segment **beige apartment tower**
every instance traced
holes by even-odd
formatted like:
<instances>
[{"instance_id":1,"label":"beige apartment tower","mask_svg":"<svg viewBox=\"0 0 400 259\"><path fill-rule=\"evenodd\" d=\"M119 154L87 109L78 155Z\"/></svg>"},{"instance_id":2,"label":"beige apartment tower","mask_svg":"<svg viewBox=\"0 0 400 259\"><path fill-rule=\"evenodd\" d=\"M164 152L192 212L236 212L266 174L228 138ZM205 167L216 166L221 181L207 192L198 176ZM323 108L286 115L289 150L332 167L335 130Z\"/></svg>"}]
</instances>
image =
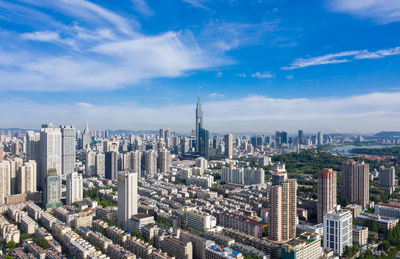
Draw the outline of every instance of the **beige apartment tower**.
<instances>
[{"instance_id":1,"label":"beige apartment tower","mask_svg":"<svg viewBox=\"0 0 400 259\"><path fill-rule=\"evenodd\" d=\"M296 179L290 179L281 185L275 185L271 187L270 194L269 219L269 239L273 241L282 242L292 239L296 237L296 230L297 196L297 183Z\"/></svg>"},{"instance_id":2,"label":"beige apartment tower","mask_svg":"<svg viewBox=\"0 0 400 259\"><path fill-rule=\"evenodd\" d=\"M317 210L317 223L323 223L323 218L328 212L332 210L337 203L337 176L336 172L331 169L326 168L318 173L318 188L317 193L318 197Z\"/></svg>"}]
</instances>

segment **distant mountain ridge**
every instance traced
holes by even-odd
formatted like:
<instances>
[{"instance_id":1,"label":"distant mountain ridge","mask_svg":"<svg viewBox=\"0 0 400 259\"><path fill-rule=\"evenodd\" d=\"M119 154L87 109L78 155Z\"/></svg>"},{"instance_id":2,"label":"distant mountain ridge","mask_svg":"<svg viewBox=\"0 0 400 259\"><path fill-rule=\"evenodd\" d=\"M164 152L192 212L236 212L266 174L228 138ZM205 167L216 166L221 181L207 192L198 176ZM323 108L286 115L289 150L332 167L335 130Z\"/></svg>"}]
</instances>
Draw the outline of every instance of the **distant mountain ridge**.
<instances>
[{"instance_id":1,"label":"distant mountain ridge","mask_svg":"<svg viewBox=\"0 0 400 259\"><path fill-rule=\"evenodd\" d=\"M400 131L384 131L380 132L374 135L376 137L400 137Z\"/></svg>"}]
</instances>

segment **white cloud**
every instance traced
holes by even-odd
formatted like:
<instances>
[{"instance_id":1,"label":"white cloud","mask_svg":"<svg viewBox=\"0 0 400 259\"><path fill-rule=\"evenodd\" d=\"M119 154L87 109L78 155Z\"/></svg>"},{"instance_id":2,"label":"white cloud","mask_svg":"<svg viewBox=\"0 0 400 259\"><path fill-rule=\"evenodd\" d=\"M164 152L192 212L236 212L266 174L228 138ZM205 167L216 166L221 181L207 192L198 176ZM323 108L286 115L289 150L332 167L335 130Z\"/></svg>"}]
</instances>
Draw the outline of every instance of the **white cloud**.
<instances>
[{"instance_id":1,"label":"white cloud","mask_svg":"<svg viewBox=\"0 0 400 259\"><path fill-rule=\"evenodd\" d=\"M152 16L154 14L153 10L149 7L145 0L132 0L133 4L134 4L134 8L139 12L146 16Z\"/></svg>"},{"instance_id":2,"label":"white cloud","mask_svg":"<svg viewBox=\"0 0 400 259\"><path fill-rule=\"evenodd\" d=\"M241 78L246 78L247 76L247 74L245 73L239 73L235 75Z\"/></svg>"},{"instance_id":3,"label":"white cloud","mask_svg":"<svg viewBox=\"0 0 400 259\"><path fill-rule=\"evenodd\" d=\"M298 98L288 99L263 96L250 96L238 99L203 102L205 122L205 127L213 132L225 132L229 130L235 132L273 132L277 130L285 130L292 132L302 129L309 132L315 132L319 130L329 131L336 128L339 132L351 132L370 133L382 130L397 130L400 123L400 92L394 92L386 93L379 92L348 97L306 98ZM45 121L51 121L57 124L78 124L88 121L92 128L133 129L157 129L161 127L168 127L181 132L189 132L193 127L193 120L195 104L173 104L154 107L136 103L96 104L83 103L69 104L45 104L3 99L0 103L0 110L8 110L0 115L0 121L4 122L2 127L12 127L35 128Z\"/></svg>"},{"instance_id":4,"label":"white cloud","mask_svg":"<svg viewBox=\"0 0 400 259\"><path fill-rule=\"evenodd\" d=\"M224 97L224 94L214 93L212 93L211 92L210 97Z\"/></svg>"},{"instance_id":5,"label":"white cloud","mask_svg":"<svg viewBox=\"0 0 400 259\"><path fill-rule=\"evenodd\" d=\"M252 72L251 77L262 79L267 78L271 78L275 77L269 72L265 72L261 73L262 72L255 72L257 73L253 73Z\"/></svg>"},{"instance_id":6,"label":"white cloud","mask_svg":"<svg viewBox=\"0 0 400 259\"><path fill-rule=\"evenodd\" d=\"M329 0L329 6L333 11L347 13L364 18L370 18L375 20L379 23L400 22L400 1L396 0Z\"/></svg>"},{"instance_id":7,"label":"white cloud","mask_svg":"<svg viewBox=\"0 0 400 259\"><path fill-rule=\"evenodd\" d=\"M27 40L38 41L52 43L58 43L68 45L72 47L75 47L75 40L71 39L65 39L61 38L59 33L58 32L48 31L37 31L35 32L29 33L25 33L21 34L21 38Z\"/></svg>"},{"instance_id":8,"label":"white cloud","mask_svg":"<svg viewBox=\"0 0 400 259\"><path fill-rule=\"evenodd\" d=\"M287 74L286 79L290 80L294 78L293 75L288 75Z\"/></svg>"},{"instance_id":9,"label":"white cloud","mask_svg":"<svg viewBox=\"0 0 400 259\"><path fill-rule=\"evenodd\" d=\"M183 2L187 3L194 7L203 9L208 10L210 9L204 4L209 1L207 0L183 0Z\"/></svg>"},{"instance_id":10,"label":"white cloud","mask_svg":"<svg viewBox=\"0 0 400 259\"><path fill-rule=\"evenodd\" d=\"M218 72L214 75L218 78L222 77L223 73L222 72Z\"/></svg>"},{"instance_id":11,"label":"white cloud","mask_svg":"<svg viewBox=\"0 0 400 259\"><path fill-rule=\"evenodd\" d=\"M387 56L400 55L400 47L396 47L394 48L379 50L371 52L367 50L362 50L348 51L330 54L325 55L316 57L306 58L299 58L297 59L287 67L283 67L280 69L286 70L290 70L312 66L329 64L333 64L351 62L354 60L383 58Z\"/></svg>"}]
</instances>

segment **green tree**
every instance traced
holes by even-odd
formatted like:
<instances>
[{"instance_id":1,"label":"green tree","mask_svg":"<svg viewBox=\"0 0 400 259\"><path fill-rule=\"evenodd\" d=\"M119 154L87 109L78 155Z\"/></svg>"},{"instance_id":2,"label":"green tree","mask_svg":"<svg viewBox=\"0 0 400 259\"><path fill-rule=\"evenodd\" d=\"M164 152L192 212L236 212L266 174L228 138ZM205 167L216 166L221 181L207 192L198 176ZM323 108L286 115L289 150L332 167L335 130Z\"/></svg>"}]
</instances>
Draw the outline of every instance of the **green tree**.
<instances>
[{"instance_id":1,"label":"green tree","mask_svg":"<svg viewBox=\"0 0 400 259\"><path fill-rule=\"evenodd\" d=\"M8 249L12 249L16 248L17 245L16 242L12 241L9 241L6 245L6 246Z\"/></svg>"}]
</instances>

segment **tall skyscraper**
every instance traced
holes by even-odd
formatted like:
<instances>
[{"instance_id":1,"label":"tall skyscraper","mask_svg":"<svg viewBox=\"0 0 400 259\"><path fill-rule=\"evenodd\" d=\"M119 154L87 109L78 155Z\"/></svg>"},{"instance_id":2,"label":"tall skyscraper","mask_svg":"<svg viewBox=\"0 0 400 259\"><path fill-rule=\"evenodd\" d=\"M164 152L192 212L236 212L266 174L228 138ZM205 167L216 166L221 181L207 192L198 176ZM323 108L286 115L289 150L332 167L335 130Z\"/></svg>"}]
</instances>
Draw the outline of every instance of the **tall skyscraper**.
<instances>
[{"instance_id":1,"label":"tall skyscraper","mask_svg":"<svg viewBox=\"0 0 400 259\"><path fill-rule=\"evenodd\" d=\"M270 193L269 220L269 239L273 241L283 242L292 239L296 237L296 227L297 205L297 183L296 179L290 179L281 185L277 185L271 186Z\"/></svg>"},{"instance_id":2,"label":"tall skyscraper","mask_svg":"<svg viewBox=\"0 0 400 259\"><path fill-rule=\"evenodd\" d=\"M304 134L303 130L298 130L298 143L301 145L305 144L304 143Z\"/></svg>"},{"instance_id":3,"label":"tall skyscraper","mask_svg":"<svg viewBox=\"0 0 400 259\"><path fill-rule=\"evenodd\" d=\"M61 201L61 181L60 177L55 169L49 169L48 172L44 178L43 199L43 205L46 209L58 207L63 205Z\"/></svg>"},{"instance_id":4,"label":"tall skyscraper","mask_svg":"<svg viewBox=\"0 0 400 259\"><path fill-rule=\"evenodd\" d=\"M224 136L225 148L225 156L229 158L232 158L233 156L233 135L234 134L230 133Z\"/></svg>"},{"instance_id":5,"label":"tall skyscraper","mask_svg":"<svg viewBox=\"0 0 400 259\"><path fill-rule=\"evenodd\" d=\"M106 152L105 155L105 178L108 179L115 180L117 179L118 169L118 153L116 152Z\"/></svg>"},{"instance_id":6,"label":"tall skyscraper","mask_svg":"<svg viewBox=\"0 0 400 259\"><path fill-rule=\"evenodd\" d=\"M200 128L199 139L199 145L198 154L203 157L207 159L209 159L209 131L203 128Z\"/></svg>"},{"instance_id":7,"label":"tall skyscraper","mask_svg":"<svg viewBox=\"0 0 400 259\"><path fill-rule=\"evenodd\" d=\"M83 184L82 175L77 173L78 172L73 172L67 175L66 184L66 203L70 205L71 204L75 202L83 200Z\"/></svg>"},{"instance_id":8,"label":"tall skyscraper","mask_svg":"<svg viewBox=\"0 0 400 259\"><path fill-rule=\"evenodd\" d=\"M200 98L198 95L198 100L196 108L196 119L195 123L196 129L196 150L199 154L200 146L200 136L201 132L200 132L203 127L203 112L201 107Z\"/></svg>"},{"instance_id":9,"label":"tall skyscraper","mask_svg":"<svg viewBox=\"0 0 400 259\"><path fill-rule=\"evenodd\" d=\"M42 125L40 136L40 173L37 174L40 175L40 181L38 181L40 186L43 187L43 183L48 174L49 170L54 171L61 176L62 168L62 143L61 130L60 128L56 128L51 124L46 125Z\"/></svg>"},{"instance_id":10,"label":"tall skyscraper","mask_svg":"<svg viewBox=\"0 0 400 259\"><path fill-rule=\"evenodd\" d=\"M341 164L341 175L342 197L352 202L356 202L360 204L364 208L366 208L369 201L369 164L362 162L356 162L353 160L349 160Z\"/></svg>"},{"instance_id":11,"label":"tall skyscraper","mask_svg":"<svg viewBox=\"0 0 400 259\"><path fill-rule=\"evenodd\" d=\"M338 256L342 256L346 246L352 246L352 236L353 232L352 219L352 214L350 210L345 210L340 208L340 205L337 205L332 211L327 213L324 217L324 232L323 247L332 249Z\"/></svg>"},{"instance_id":12,"label":"tall skyscraper","mask_svg":"<svg viewBox=\"0 0 400 259\"><path fill-rule=\"evenodd\" d=\"M164 148L158 151L158 169L159 169L161 173L169 172L170 170L171 162L170 151Z\"/></svg>"},{"instance_id":13,"label":"tall skyscraper","mask_svg":"<svg viewBox=\"0 0 400 259\"><path fill-rule=\"evenodd\" d=\"M150 149L150 150L145 151L144 157L145 162L145 166L146 176L154 176L157 172L157 152L154 150Z\"/></svg>"},{"instance_id":14,"label":"tall skyscraper","mask_svg":"<svg viewBox=\"0 0 400 259\"><path fill-rule=\"evenodd\" d=\"M86 127L84 131L83 130L82 139L82 149L90 149L90 144L91 140L90 133L88 125L88 123L86 123Z\"/></svg>"},{"instance_id":15,"label":"tall skyscraper","mask_svg":"<svg viewBox=\"0 0 400 259\"><path fill-rule=\"evenodd\" d=\"M317 192L318 196L317 211L317 222L322 224L323 218L327 212L331 211L337 203L337 181L336 172L331 169L324 169L318 173L318 187Z\"/></svg>"},{"instance_id":16,"label":"tall skyscraper","mask_svg":"<svg viewBox=\"0 0 400 259\"><path fill-rule=\"evenodd\" d=\"M126 230L130 229L129 228L129 220L132 216L137 214L138 208L138 174L134 172L128 172L119 172L118 177L118 202L117 221L119 225Z\"/></svg>"},{"instance_id":17,"label":"tall skyscraper","mask_svg":"<svg viewBox=\"0 0 400 259\"><path fill-rule=\"evenodd\" d=\"M320 130L317 134L317 144L320 145L324 144L324 138L322 130L321 132Z\"/></svg>"},{"instance_id":18,"label":"tall skyscraper","mask_svg":"<svg viewBox=\"0 0 400 259\"><path fill-rule=\"evenodd\" d=\"M62 138L62 176L64 177L69 174L73 172L75 168L76 152L76 131L74 127L72 126L60 126L61 130Z\"/></svg>"}]
</instances>

